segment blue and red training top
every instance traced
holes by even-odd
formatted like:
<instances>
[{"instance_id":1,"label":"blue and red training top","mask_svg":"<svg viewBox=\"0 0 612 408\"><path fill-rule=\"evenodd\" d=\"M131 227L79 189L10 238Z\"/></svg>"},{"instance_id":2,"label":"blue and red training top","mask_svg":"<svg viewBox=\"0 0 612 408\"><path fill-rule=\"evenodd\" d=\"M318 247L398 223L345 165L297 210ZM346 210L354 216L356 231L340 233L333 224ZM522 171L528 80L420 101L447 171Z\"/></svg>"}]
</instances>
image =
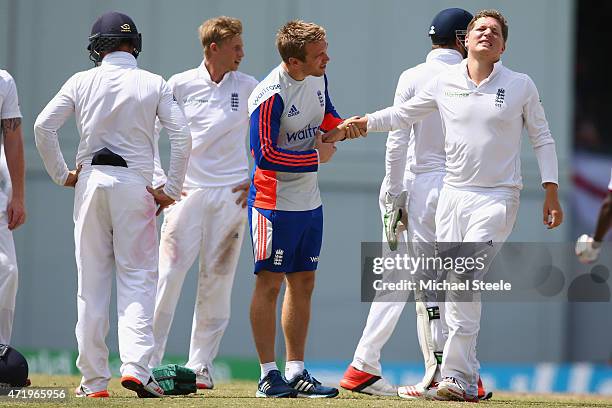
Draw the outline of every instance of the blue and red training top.
<instances>
[{"instance_id":1,"label":"blue and red training top","mask_svg":"<svg viewBox=\"0 0 612 408\"><path fill-rule=\"evenodd\" d=\"M321 205L321 201L317 178L319 159L315 146L316 136L319 131L326 132L336 127L342 120L337 113L328 95L326 76L320 77L309 76L301 81L296 81L279 65L256 87L249 99L250 129L250 145L255 164L252 174L248 203L252 207L290 211L302 211L315 209Z\"/></svg>"}]
</instances>

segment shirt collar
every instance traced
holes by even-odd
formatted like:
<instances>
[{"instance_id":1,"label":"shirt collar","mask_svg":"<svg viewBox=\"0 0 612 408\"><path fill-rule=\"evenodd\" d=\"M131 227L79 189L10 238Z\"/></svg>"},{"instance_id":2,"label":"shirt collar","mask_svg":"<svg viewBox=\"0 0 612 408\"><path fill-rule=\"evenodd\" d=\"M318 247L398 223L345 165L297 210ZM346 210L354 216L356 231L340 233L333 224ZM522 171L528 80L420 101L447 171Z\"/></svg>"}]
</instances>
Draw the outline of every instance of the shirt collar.
<instances>
[{"instance_id":1,"label":"shirt collar","mask_svg":"<svg viewBox=\"0 0 612 408\"><path fill-rule=\"evenodd\" d=\"M206 64L206 59L203 59L199 67L199 77L212 84L219 86L225 81L228 79L232 72L233 71L227 71L229 72L225 73L223 77L219 83L215 83L211 78L210 74L205 64Z\"/></svg>"},{"instance_id":2,"label":"shirt collar","mask_svg":"<svg viewBox=\"0 0 612 408\"><path fill-rule=\"evenodd\" d=\"M429 62L435 60L439 60L449 64L457 64L463 60L463 56L457 50L445 48L437 48L431 50L426 57L426 61Z\"/></svg>"},{"instance_id":3,"label":"shirt collar","mask_svg":"<svg viewBox=\"0 0 612 408\"><path fill-rule=\"evenodd\" d=\"M307 76L302 80L300 81L296 80L290 76L281 63L278 67L278 69L280 73L281 78L285 81L287 86L299 86L305 83L308 76Z\"/></svg>"},{"instance_id":4,"label":"shirt collar","mask_svg":"<svg viewBox=\"0 0 612 408\"><path fill-rule=\"evenodd\" d=\"M137 63L136 58L131 54L127 52L121 51L116 51L108 54L102 59L101 65L112 65L126 67L136 67Z\"/></svg>"},{"instance_id":5,"label":"shirt collar","mask_svg":"<svg viewBox=\"0 0 612 408\"><path fill-rule=\"evenodd\" d=\"M503 65L501 59L494 63L494 65L493 70L487 78L481 82L479 86L481 86L487 83L497 76L498 73L503 69ZM467 79L471 82L473 83L473 82L468 73L467 64L467 59L464 59L461 63L461 71L466 78Z\"/></svg>"}]
</instances>

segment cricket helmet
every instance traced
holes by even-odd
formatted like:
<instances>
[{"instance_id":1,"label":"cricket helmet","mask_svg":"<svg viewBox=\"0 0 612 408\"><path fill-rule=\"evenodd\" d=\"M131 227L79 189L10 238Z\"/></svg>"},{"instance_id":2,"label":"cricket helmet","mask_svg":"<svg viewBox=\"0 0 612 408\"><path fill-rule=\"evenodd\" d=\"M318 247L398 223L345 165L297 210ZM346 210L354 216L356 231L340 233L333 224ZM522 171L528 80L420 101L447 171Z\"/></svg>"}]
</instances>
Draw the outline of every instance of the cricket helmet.
<instances>
[{"instance_id":1,"label":"cricket helmet","mask_svg":"<svg viewBox=\"0 0 612 408\"><path fill-rule=\"evenodd\" d=\"M456 38L463 41L467 32L467 26L474 16L466 10L459 8L449 8L439 12L434 18L430 26L428 34L431 38L434 45L443 45Z\"/></svg>"},{"instance_id":2,"label":"cricket helmet","mask_svg":"<svg viewBox=\"0 0 612 408\"><path fill-rule=\"evenodd\" d=\"M111 11L102 15L94 22L89 39L89 44L87 48L90 54L90 59L96 64L102 61L101 53L106 52L111 52L117 49L122 42L128 41L135 47L132 53L136 59L142 48L142 39L141 35L138 31L134 22L129 16L115 11Z\"/></svg>"},{"instance_id":3,"label":"cricket helmet","mask_svg":"<svg viewBox=\"0 0 612 408\"><path fill-rule=\"evenodd\" d=\"M24 356L15 349L8 345L0 344L0 388L17 387L23 387L28 385L28 364Z\"/></svg>"}]
</instances>

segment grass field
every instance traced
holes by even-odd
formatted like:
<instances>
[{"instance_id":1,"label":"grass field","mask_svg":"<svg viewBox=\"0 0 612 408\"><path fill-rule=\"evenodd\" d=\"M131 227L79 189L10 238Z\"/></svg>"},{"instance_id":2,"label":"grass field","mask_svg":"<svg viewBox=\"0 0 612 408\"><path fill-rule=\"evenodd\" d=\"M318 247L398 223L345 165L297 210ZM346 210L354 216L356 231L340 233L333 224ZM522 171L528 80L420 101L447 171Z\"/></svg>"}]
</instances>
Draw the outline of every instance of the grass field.
<instances>
[{"instance_id":1,"label":"grass field","mask_svg":"<svg viewBox=\"0 0 612 408\"><path fill-rule=\"evenodd\" d=\"M48 387L67 387L70 396L67 402L13 402L0 399L0 407L64 407L68 405L83 407L122 407L126 406L145 407L179 407L183 408L196 407L237 407L241 408L274 406L275 407L349 407L353 408L380 407L416 407L465 406L465 403L454 402L412 401L391 397L374 397L343 391L334 399L284 399L280 400L260 399L254 397L256 382L235 382L216 385L216 389L184 397L166 397L162 399L137 399L134 393L121 387L117 378L111 381L110 387L111 399L100 399L74 398L74 390L78 384L80 378L75 376L55 376L31 375L33 386ZM504 393L495 393L493 399L481 403L487 406L498 407L612 407L612 398L586 396L582 395L523 395Z\"/></svg>"}]
</instances>

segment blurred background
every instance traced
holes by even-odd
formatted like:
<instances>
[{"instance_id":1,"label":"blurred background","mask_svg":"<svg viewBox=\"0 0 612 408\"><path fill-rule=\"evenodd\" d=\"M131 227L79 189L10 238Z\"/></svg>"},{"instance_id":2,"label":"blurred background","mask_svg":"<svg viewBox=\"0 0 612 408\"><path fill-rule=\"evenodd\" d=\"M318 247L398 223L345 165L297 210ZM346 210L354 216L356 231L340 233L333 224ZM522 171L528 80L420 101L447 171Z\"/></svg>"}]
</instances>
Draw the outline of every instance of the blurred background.
<instances>
[{"instance_id":1,"label":"blurred background","mask_svg":"<svg viewBox=\"0 0 612 408\"><path fill-rule=\"evenodd\" d=\"M14 234L19 264L19 285L12 345L27 353L33 372L75 373L76 274L72 221L73 191L53 184L44 169L34 144L32 127L38 113L73 73L90 68L86 46L92 23L102 13L113 9L131 15L144 39L138 66L167 77L199 65L203 56L196 29L205 19L224 14L242 19L246 55L239 70L261 79L280 62L274 43L276 30L289 19L300 18L326 27L331 60L327 70L332 101L342 116L361 114L391 105L399 73L423 61L431 46L427 33L434 15L446 7L462 7L473 13L484 8L498 8L509 20L509 38L503 61L508 68L529 74L538 87L557 148L560 174L560 195L566 216L564 225L550 232L541 225L542 192L537 164L528 139L524 139L522 157L523 188L518 219L510 241L567 243L567 258L558 260L578 277L590 270L577 264L572 254L573 242L581 233L592 233L602 199L606 193L612 165L611 85L603 46L611 35L612 2L589 0L442 1L370 0L184 0L180 1L0 0L0 67L9 71L16 80L22 113L27 165L26 196L29 221ZM321 168L320 182L326 215L324 240L314 299L307 351L308 366L321 378L336 383L353 356L370 304L360 302L360 243L381 240L378 192L383 177L386 134L371 134L368 138L341 144L332 162ZM552 391L612 394L612 305L609 301L596 303L546 302L485 303L478 349L485 384L491 389L547 392ZM256 378L259 372L247 314L253 285L251 244L246 238L235 279L230 322L215 366L219 379ZM422 378L422 357L418 348L413 304L408 304L395 333L383 351L383 372L394 383L412 383ZM167 349L170 361L186 362L197 275L194 267L185 283ZM79 137L72 119L60 130L60 142L67 161L72 168ZM114 368L118 367L116 328L107 336ZM609 268L612 264L611 248L607 244L599 263ZM168 161L167 137L160 142L162 161ZM116 327L116 309L111 310L111 328ZM284 352L279 336L278 356Z\"/></svg>"}]
</instances>

